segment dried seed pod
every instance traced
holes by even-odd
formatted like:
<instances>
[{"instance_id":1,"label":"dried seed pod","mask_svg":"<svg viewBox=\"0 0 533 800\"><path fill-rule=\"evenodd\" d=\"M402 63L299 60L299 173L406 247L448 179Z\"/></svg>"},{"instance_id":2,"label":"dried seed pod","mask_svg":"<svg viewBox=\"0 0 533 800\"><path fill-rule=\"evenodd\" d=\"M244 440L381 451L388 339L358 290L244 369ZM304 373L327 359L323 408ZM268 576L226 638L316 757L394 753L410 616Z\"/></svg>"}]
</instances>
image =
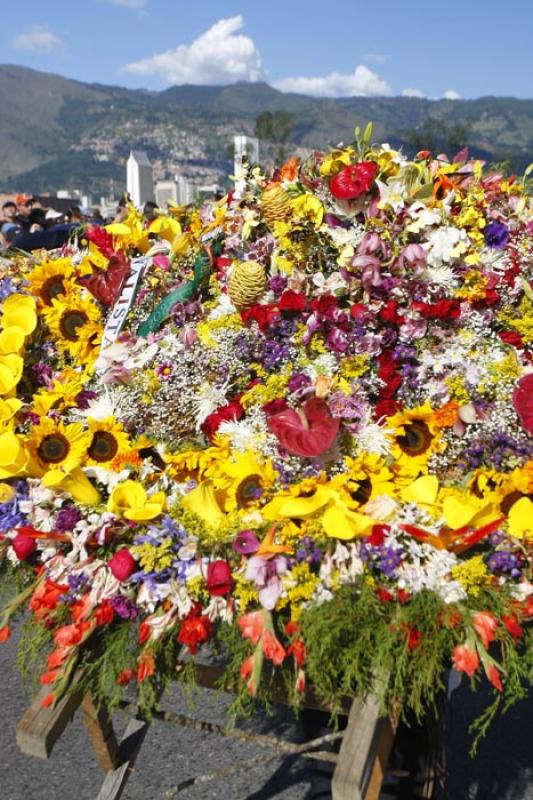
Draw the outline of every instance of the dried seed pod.
<instances>
[{"instance_id":1,"label":"dried seed pod","mask_svg":"<svg viewBox=\"0 0 533 800\"><path fill-rule=\"evenodd\" d=\"M233 271L228 284L228 293L232 302L236 308L246 308L254 304L261 296L265 291L267 287L267 280L263 266L254 261L239 262L234 266Z\"/></svg>"}]
</instances>

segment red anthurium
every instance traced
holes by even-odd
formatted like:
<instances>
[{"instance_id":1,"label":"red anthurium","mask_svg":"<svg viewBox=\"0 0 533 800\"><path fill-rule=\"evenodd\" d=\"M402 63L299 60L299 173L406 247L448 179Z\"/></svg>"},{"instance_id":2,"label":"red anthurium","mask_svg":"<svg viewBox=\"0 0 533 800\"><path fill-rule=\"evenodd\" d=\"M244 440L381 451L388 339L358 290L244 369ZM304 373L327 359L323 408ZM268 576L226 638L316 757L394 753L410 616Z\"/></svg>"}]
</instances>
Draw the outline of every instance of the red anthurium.
<instances>
[{"instance_id":1,"label":"red anthurium","mask_svg":"<svg viewBox=\"0 0 533 800\"><path fill-rule=\"evenodd\" d=\"M337 436L340 424L340 419L331 417L329 410L325 402L317 398L311 398L297 411L291 408L274 415L268 419L268 427L277 437L280 443L290 454L310 458L318 456L326 452L333 444Z\"/></svg>"},{"instance_id":2,"label":"red anthurium","mask_svg":"<svg viewBox=\"0 0 533 800\"><path fill-rule=\"evenodd\" d=\"M513 392L512 399L513 405L522 425L526 431L533 434L533 373L524 376L519 380Z\"/></svg>"}]
</instances>

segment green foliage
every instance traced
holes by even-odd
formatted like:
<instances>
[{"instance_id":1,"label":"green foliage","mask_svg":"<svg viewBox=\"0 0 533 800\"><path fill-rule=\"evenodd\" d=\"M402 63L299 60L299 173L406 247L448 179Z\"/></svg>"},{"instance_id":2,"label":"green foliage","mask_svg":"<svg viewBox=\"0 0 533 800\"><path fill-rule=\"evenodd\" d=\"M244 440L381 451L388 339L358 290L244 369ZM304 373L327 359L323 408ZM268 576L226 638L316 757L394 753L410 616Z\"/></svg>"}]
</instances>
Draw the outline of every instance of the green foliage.
<instances>
[{"instance_id":1,"label":"green foliage","mask_svg":"<svg viewBox=\"0 0 533 800\"><path fill-rule=\"evenodd\" d=\"M255 123L255 134L259 140L274 146L274 156L277 163L281 164L286 158L287 147L293 130L294 123L292 114L283 110L279 110L274 112L268 111L263 112L257 116Z\"/></svg>"}]
</instances>

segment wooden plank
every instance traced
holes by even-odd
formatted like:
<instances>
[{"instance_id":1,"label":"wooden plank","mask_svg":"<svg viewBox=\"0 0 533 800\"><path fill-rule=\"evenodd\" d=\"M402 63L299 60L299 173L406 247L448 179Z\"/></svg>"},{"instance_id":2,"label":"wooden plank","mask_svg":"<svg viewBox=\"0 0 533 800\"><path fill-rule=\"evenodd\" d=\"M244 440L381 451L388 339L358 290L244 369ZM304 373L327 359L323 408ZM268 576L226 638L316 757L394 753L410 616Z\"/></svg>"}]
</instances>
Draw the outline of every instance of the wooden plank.
<instances>
[{"instance_id":1,"label":"wooden plank","mask_svg":"<svg viewBox=\"0 0 533 800\"><path fill-rule=\"evenodd\" d=\"M121 797L127 782L134 767L135 761L149 728L149 723L142 719L133 718L129 722L124 735L120 743L118 757L120 766L108 772L96 800L117 800Z\"/></svg>"},{"instance_id":2,"label":"wooden plank","mask_svg":"<svg viewBox=\"0 0 533 800\"><path fill-rule=\"evenodd\" d=\"M106 710L102 707L97 708L89 694L85 694L82 704L85 723L88 731L92 746L100 766L104 772L112 771L118 764L118 745L113 728L112 722Z\"/></svg>"},{"instance_id":3,"label":"wooden plank","mask_svg":"<svg viewBox=\"0 0 533 800\"><path fill-rule=\"evenodd\" d=\"M366 787L370 782L381 736L382 728L385 721L379 714L379 704L375 698L368 696L364 702L354 699L348 718L348 723L342 741L338 760L332 780L332 800L364 800L366 791Z\"/></svg>"},{"instance_id":4,"label":"wooden plank","mask_svg":"<svg viewBox=\"0 0 533 800\"><path fill-rule=\"evenodd\" d=\"M381 728L379 739L377 752L372 769L369 782L364 795L365 800L378 800L385 775L388 761L395 737L395 731L389 719L384 719Z\"/></svg>"},{"instance_id":5,"label":"wooden plank","mask_svg":"<svg viewBox=\"0 0 533 800\"><path fill-rule=\"evenodd\" d=\"M16 731L16 739L18 746L23 753L45 759L49 758L55 744L74 715L82 700L82 693L74 691L69 692L53 707L42 707L42 701L50 692L49 687L43 687L36 696L18 724Z\"/></svg>"}]
</instances>

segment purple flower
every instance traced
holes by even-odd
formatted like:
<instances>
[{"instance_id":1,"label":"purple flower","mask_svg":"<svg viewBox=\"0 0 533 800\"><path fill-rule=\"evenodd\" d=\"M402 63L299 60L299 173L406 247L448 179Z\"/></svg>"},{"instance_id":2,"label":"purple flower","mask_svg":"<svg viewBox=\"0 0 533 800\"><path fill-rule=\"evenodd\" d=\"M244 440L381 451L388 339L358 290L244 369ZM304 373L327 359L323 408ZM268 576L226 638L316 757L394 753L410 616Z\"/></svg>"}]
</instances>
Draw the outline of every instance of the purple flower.
<instances>
[{"instance_id":1,"label":"purple flower","mask_svg":"<svg viewBox=\"0 0 533 800\"><path fill-rule=\"evenodd\" d=\"M507 243L509 236L509 230L506 225L497 221L493 221L486 226L484 230L485 241L488 246L495 249L503 249Z\"/></svg>"},{"instance_id":2,"label":"purple flower","mask_svg":"<svg viewBox=\"0 0 533 800\"><path fill-rule=\"evenodd\" d=\"M244 555L248 555L255 552L260 548L260 544L254 532L250 530L239 531L233 543L233 547L236 552Z\"/></svg>"},{"instance_id":3,"label":"purple flower","mask_svg":"<svg viewBox=\"0 0 533 800\"><path fill-rule=\"evenodd\" d=\"M72 505L60 509L57 514L55 522L55 530L62 532L71 532L79 521L82 519L82 515L78 508Z\"/></svg>"},{"instance_id":4,"label":"purple flower","mask_svg":"<svg viewBox=\"0 0 533 800\"><path fill-rule=\"evenodd\" d=\"M109 604L120 617L124 619L133 619L137 617L139 613L139 610L133 601L125 595L119 594L109 600Z\"/></svg>"},{"instance_id":5,"label":"purple flower","mask_svg":"<svg viewBox=\"0 0 533 800\"><path fill-rule=\"evenodd\" d=\"M271 277L269 281L269 285L270 289L275 293L273 294L279 295L283 292L286 287L287 283L287 279L284 275L278 274Z\"/></svg>"}]
</instances>

